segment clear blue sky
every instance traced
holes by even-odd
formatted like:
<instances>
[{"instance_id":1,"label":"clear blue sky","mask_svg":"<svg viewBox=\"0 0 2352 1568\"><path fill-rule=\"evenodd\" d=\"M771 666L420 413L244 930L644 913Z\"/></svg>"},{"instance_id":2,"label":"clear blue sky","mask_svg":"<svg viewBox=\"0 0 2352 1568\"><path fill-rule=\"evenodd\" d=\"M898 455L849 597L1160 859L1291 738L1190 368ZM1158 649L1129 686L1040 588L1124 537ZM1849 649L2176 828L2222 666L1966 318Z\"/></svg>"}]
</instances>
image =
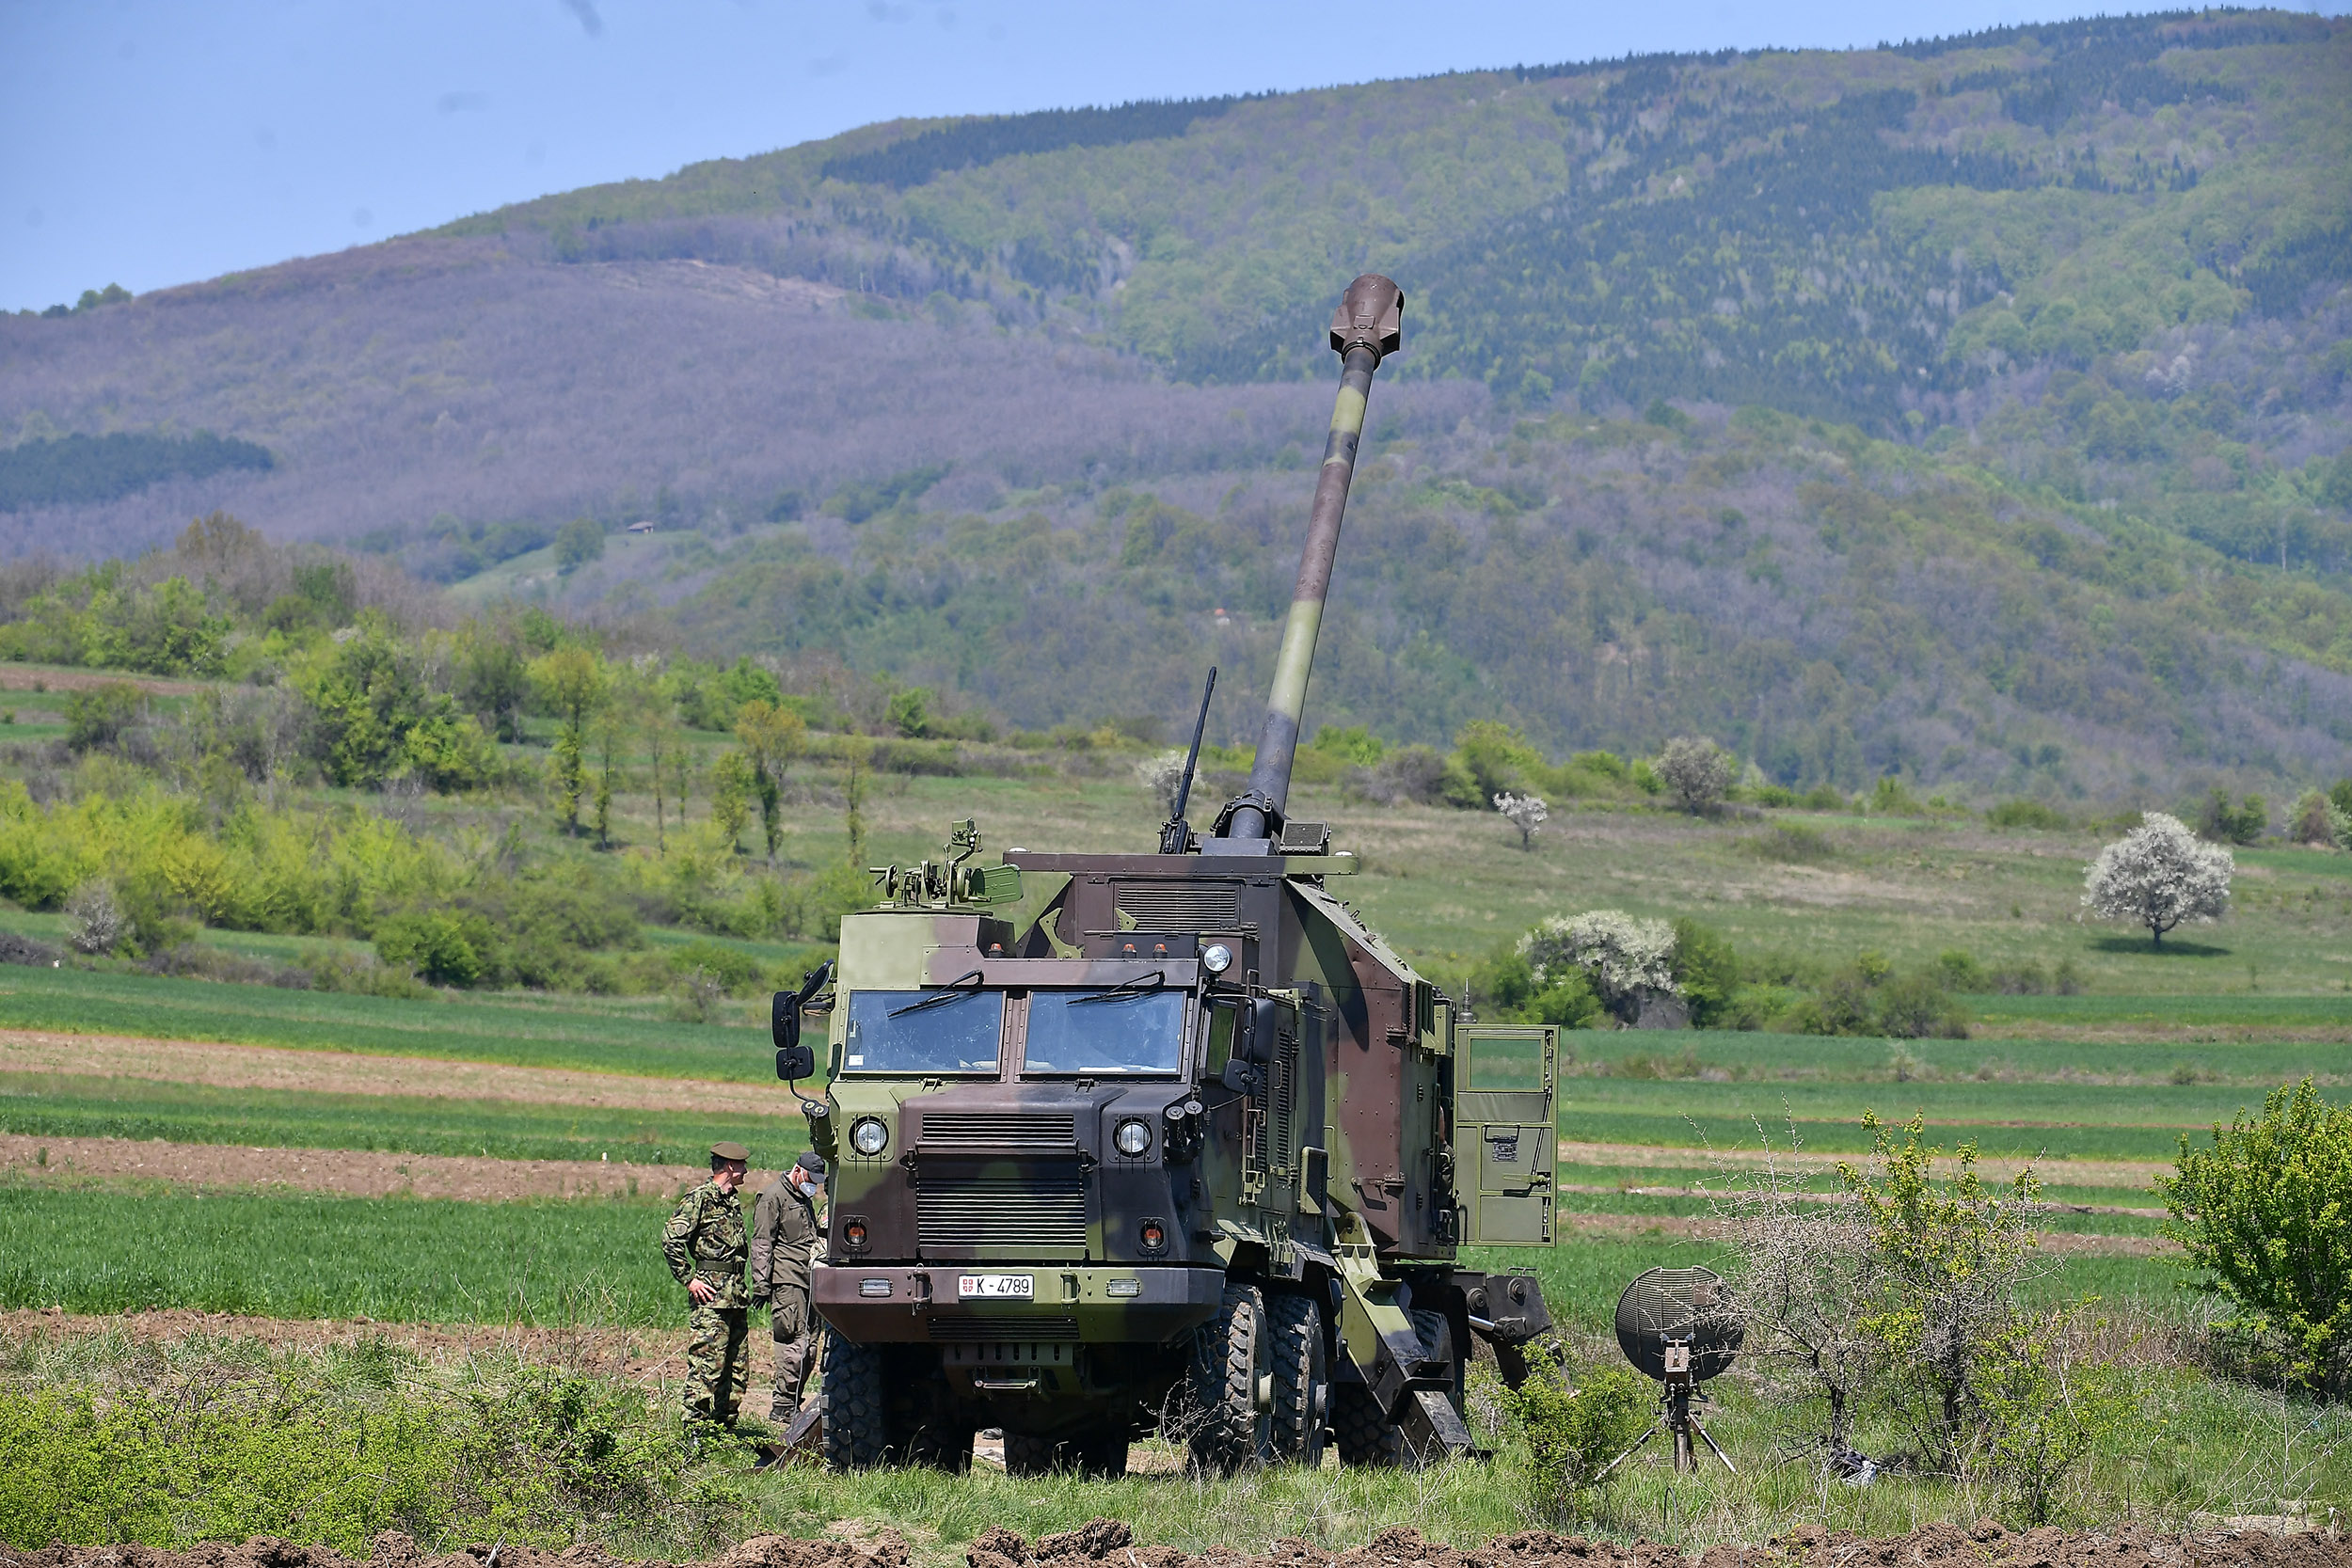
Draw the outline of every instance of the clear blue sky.
<instances>
[{"instance_id":1,"label":"clear blue sky","mask_svg":"<svg viewBox=\"0 0 2352 1568\"><path fill-rule=\"evenodd\" d=\"M1302 87L1472 68L1734 46L1865 46L1889 35L1930 36L2090 11L2079 2L2055 11L2011 0L1918 0L1906 6L1807 0L1767 6L1710 0L1605 5L1512 0L1365 0L1314 6L1264 0L0 0L0 309L48 306L113 280L137 292L409 231L516 199L619 178L660 176L695 160L769 150L895 116L991 112Z\"/></svg>"}]
</instances>

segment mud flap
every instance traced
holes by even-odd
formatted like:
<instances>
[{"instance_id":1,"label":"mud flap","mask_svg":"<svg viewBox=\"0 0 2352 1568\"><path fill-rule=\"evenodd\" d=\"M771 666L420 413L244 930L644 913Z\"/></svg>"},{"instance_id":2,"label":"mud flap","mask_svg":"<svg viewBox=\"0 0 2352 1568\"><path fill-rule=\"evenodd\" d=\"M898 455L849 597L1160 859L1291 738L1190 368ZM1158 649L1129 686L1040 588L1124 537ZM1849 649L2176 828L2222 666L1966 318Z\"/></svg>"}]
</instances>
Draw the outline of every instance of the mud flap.
<instances>
[{"instance_id":1,"label":"mud flap","mask_svg":"<svg viewBox=\"0 0 2352 1568\"><path fill-rule=\"evenodd\" d=\"M803 1458L816 1459L821 1454L822 1432L822 1405L820 1400L806 1399L786 1428L780 1439L763 1449L756 1468L767 1468Z\"/></svg>"},{"instance_id":2,"label":"mud flap","mask_svg":"<svg viewBox=\"0 0 2352 1568\"><path fill-rule=\"evenodd\" d=\"M1405 1440L1424 1466L1472 1453L1475 1447L1473 1435L1444 1392L1431 1389L1413 1389L1398 1407L1398 1422Z\"/></svg>"}]
</instances>

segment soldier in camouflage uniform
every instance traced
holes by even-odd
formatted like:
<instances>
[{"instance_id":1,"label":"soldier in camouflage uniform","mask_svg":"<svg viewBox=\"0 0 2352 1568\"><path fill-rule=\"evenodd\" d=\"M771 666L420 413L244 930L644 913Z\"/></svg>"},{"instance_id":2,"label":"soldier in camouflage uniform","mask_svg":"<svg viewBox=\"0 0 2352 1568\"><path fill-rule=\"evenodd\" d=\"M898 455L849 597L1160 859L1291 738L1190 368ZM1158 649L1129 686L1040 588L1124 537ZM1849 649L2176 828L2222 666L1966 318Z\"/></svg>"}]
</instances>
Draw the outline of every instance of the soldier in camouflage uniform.
<instances>
[{"instance_id":1,"label":"soldier in camouflage uniform","mask_svg":"<svg viewBox=\"0 0 2352 1568\"><path fill-rule=\"evenodd\" d=\"M775 1354L775 1373L771 1419L787 1423L798 1411L817 1358L818 1325L810 1307L811 1259L821 1234L815 1213L815 1200L823 1189L826 1163L812 1151L805 1151L757 1197L750 1242L750 1286L753 1299L770 1305Z\"/></svg>"},{"instance_id":2,"label":"soldier in camouflage uniform","mask_svg":"<svg viewBox=\"0 0 2352 1568\"><path fill-rule=\"evenodd\" d=\"M748 1294L746 1287L747 1234L738 1191L748 1171L749 1151L740 1144L722 1141L711 1148L711 1179L684 1196L663 1231L662 1249L672 1274L690 1293L690 1341L684 1405L688 1420L732 1426L748 1382Z\"/></svg>"}]
</instances>

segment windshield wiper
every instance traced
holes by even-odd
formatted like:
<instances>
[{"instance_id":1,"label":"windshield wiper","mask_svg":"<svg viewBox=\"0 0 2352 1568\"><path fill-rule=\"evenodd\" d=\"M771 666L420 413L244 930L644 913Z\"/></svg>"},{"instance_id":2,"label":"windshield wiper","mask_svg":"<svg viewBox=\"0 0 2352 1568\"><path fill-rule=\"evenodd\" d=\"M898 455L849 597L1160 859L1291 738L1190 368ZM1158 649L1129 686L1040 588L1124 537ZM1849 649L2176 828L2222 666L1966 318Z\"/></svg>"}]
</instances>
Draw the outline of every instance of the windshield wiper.
<instances>
[{"instance_id":1,"label":"windshield wiper","mask_svg":"<svg viewBox=\"0 0 2352 1568\"><path fill-rule=\"evenodd\" d=\"M1105 990L1072 998L1069 1006L1126 999L1154 992L1166 985L1165 972L1155 970L1147 975L1139 975Z\"/></svg>"},{"instance_id":2,"label":"windshield wiper","mask_svg":"<svg viewBox=\"0 0 2352 1568\"><path fill-rule=\"evenodd\" d=\"M984 978L982 970L976 969L948 983L946 987L917 1002L891 1010L886 1016L894 1019L944 1005L977 992L978 986L970 991L956 990L969 981L980 981Z\"/></svg>"}]
</instances>

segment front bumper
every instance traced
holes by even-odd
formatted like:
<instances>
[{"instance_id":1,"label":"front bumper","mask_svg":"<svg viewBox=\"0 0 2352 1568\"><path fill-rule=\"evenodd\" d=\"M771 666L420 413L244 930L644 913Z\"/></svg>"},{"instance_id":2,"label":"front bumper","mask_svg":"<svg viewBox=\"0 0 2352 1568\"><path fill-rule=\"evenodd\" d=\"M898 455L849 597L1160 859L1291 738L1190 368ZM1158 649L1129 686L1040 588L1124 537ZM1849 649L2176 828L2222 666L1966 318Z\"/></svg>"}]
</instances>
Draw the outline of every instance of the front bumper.
<instances>
[{"instance_id":1,"label":"front bumper","mask_svg":"<svg viewBox=\"0 0 2352 1568\"><path fill-rule=\"evenodd\" d=\"M813 1270L812 1300L818 1316L854 1341L956 1344L1079 1343L1165 1344L1216 1316L1226 1278L1219 1268L1168 1266L818 1264ZM959 1286L965 1275L1028 1276L1033 1291L1028 1298L990 1295L965 1300Z\"/></svg>"}]
</instances>

